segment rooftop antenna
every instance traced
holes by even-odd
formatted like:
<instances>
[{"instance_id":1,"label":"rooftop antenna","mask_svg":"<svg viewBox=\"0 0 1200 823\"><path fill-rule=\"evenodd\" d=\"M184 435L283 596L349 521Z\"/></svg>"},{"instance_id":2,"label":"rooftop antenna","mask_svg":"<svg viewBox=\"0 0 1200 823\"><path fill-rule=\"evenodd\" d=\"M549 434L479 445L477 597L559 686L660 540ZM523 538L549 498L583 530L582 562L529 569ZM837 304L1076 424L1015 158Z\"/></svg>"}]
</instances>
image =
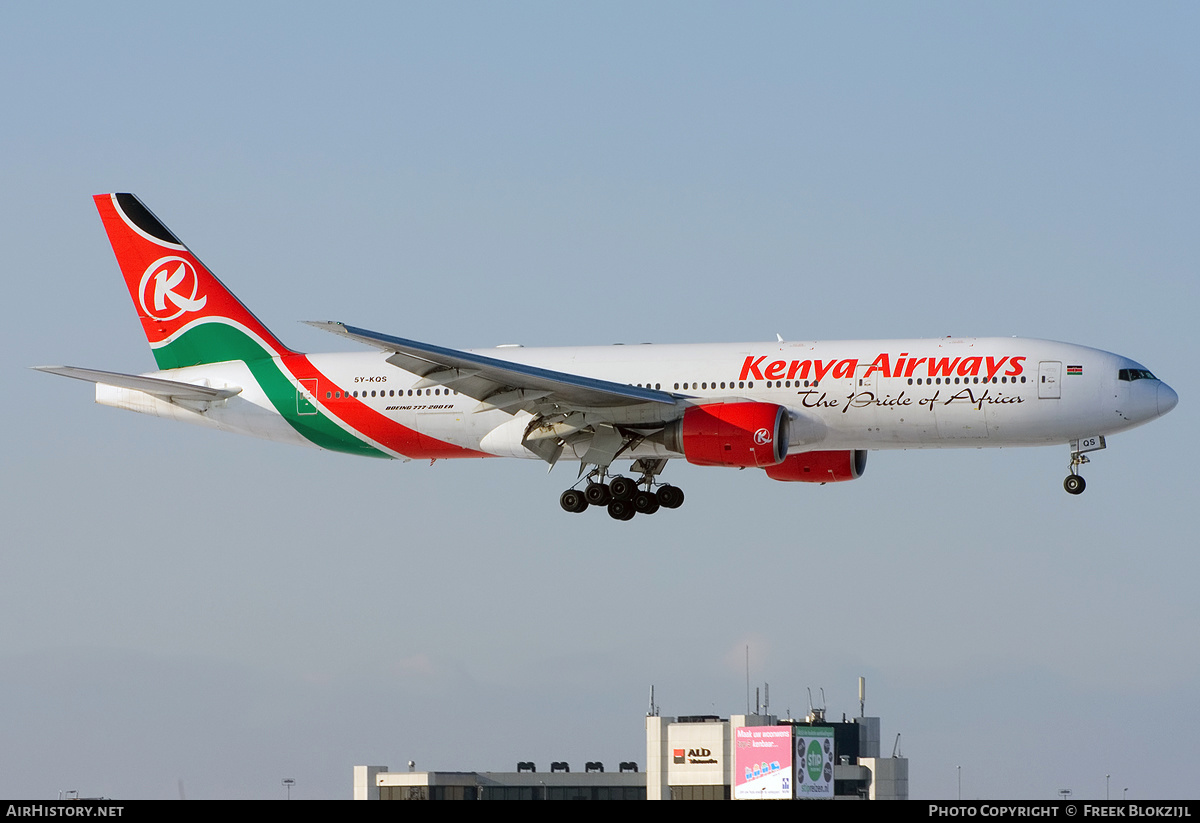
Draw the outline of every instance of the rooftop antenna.
<instances>
[{"instance_id":1,"label":"rooftop antenna","mask_svg":"<svg viewBox=\"0 0 1200 823\"><path fill-rule=\"evenodd\" d=\"M764 682L764 703L763 712L765 715L769 715L769 683Z\"/></svg>"},{"instance_id":2,"label":"rooftop antenna","mask_svg":"<svg viewBox=\"0 0 1200 823\"><path fill-rule=\"evenodd\" d=\"M745 648L745 664L746 686L746 711L748 715L750 713L749 684L749 645L747 644Z\"/></svg>"},{"instance_id":3,"label":"rooftop antenna","mask_svg":"<svg viewBox=\"0 0 1200 823\"><path fill-rule=\"evenodd\" d=\"M819 709L812 706L812 698L811 687L807 687L809 696L809 722L824 722L825 714L825 710L823 689L820 690L822 695L823 704Z\"/></svg>"},{"instance_id":4,"label":"rooftop antenna","mask_svg":"<svg viewBox=\"0 0 1200 823\"><path fill-rule=\"evenodd\" d=\"M659 713L658 708L655 704L654 697L654 685L652 684L650 691L648 717L657 717Z\"/></svg>"},{"instance_id":5,"label":"rooftop antenna","mask_svg":"<svg viewBox=\"0 0 1200 823\"><path fill-rule=\"evenodd\" d=\"M894 744L892 754L892 758L896 758L898 756L898 752L900 744L901 735L898 733Z\"/></svg>"},{"instance_id":6,"label":"rooftop antenna","mask_svg":"<svg viewBox=\"0 0 1200 823\"><path fill-rule=\"evenodd\" d=\"M860 717L865 717L865 676L859 676L859 691L860 713Z\"/></svg>"}]
</instances>

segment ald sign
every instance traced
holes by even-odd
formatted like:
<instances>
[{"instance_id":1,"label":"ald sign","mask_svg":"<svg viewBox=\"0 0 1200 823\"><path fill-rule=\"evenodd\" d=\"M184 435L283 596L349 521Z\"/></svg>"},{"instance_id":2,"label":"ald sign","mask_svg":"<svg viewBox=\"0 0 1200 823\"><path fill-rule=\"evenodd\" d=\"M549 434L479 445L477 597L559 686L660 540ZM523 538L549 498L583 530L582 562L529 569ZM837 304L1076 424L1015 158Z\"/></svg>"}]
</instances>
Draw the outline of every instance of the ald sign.
<instances>
[{"instance_id":1,"label":"ald sign","mask_svg":"<svg viewBox=\"0 0 1200 823\"><path fill-rule=\"evenodd\" d=\"M714 757L710 749L702 747L696 747L692 748L673 748L673 763L681 765L696 765L700 764L713 765L717 764L718 760Z\"/></svg>"}]
</instances>

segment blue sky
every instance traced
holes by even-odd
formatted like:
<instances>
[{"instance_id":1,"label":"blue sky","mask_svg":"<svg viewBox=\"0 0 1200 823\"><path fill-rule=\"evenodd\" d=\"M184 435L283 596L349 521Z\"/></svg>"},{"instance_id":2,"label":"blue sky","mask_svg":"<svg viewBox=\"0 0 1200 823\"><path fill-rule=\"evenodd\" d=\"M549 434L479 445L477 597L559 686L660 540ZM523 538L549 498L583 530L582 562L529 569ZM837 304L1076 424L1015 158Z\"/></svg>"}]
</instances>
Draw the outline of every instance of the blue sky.
<instances>
[{"instance_id":1,"label":"blue sky","mask_svg":"<svg viewBox=\"0 0 1200 823\"><path fill-rule=\"evenodd\" d=\"M1103 797L1105 775L1135 798L1195 797L1198 667L1192 472L1198 287L1200 12L1188 3L630 4L205 4L63 4L13 6L0 29L5 199L0 205L5 281L15 293L2 333L9 386L0 509L8 534L0 602L0 796L223 797L282 798L281 778L295 777L294 797L348 797L352 764L507 771L519 760L645 760L642 721L651 684L665 715L743 710L747 644L753 682L770 681L773 709L804 713L808 687L824 687L831 715L857 711L857 676L868 676L868 709L910 758L913 798L954 798L961 764L964 798ZM626 524L560 513L556 499L574 473L516 461L386 464L236 438L94 406L88 387L28 370L45 362L136 372L154 367L89 196L110 190L135 191L288 344L309 351L350 347L296 321L328 318L447 346L538 345L1018 334L1087 344L1136 358L1178 390L1181 405L1163 421L1113 438L1088 468L1086 495L1063 493L1068 449L875 452L859 482L801 489L752 473L671 465L686 507Z\"/></svg>"}]
</instances>

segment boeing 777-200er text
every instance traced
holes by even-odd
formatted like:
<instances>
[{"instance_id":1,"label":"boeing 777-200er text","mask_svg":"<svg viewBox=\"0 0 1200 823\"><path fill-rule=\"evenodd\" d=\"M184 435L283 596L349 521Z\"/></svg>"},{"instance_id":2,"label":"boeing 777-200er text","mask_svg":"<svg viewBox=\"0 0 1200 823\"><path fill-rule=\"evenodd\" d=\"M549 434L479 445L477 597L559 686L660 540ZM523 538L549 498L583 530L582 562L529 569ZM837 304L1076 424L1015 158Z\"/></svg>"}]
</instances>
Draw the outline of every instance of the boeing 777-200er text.
<instances>
[{"instance_id":1,"label":"boeing 777-200er text","mask_svg":"<svg viewBox=\"0 0 1200 823\"><path fill-rule=\"evenodd\" d=\"M436 459L496 456L579 462L578 480L559 499L569 513L600 505L619 521L681 505L684 492L657 479L671 458L703 466L761 468L774 480L822 483L856 479L863 473L868 450L885 449L1070 445L1070 472L1063 484L1074 495L1085 489L1078 468L1111 435L1159 417L1176 406L1177 394L1140 364L1119 355L1081 346L1033 339L1001 338L535 348L508 346L485 351L448 349L329 321L313 325L366 345L373 351L305 355L286 347L132 194L96 195L95 201L159 369L139 376L56 365L40 369L96 383L97 403L278 441L374 457ZM617 461L631 461L634 478L611 474Z\"/></svg>"}]
</instances>

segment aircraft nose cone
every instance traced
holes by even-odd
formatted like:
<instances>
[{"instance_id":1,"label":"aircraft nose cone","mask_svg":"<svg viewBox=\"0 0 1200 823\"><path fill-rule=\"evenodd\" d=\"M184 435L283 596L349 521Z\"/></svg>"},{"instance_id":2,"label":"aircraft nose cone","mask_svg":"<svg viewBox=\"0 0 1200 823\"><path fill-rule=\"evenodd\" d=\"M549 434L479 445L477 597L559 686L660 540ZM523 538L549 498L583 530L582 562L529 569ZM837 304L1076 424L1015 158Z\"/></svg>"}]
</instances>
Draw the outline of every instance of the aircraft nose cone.
<instances>
[{"instance_id":1,"label":"aircraft nose cone","mask_svg":"<svg viewBox=\"0 0 1200 823\"><path fill-rule=\"evenodd\" d=\"M1173 409L1178 404L1178 396L1176 392L1164 383L1159 383L1157 394L1157 407L1159 416L1164 415Z\"/></svg>"}]
</instances>

